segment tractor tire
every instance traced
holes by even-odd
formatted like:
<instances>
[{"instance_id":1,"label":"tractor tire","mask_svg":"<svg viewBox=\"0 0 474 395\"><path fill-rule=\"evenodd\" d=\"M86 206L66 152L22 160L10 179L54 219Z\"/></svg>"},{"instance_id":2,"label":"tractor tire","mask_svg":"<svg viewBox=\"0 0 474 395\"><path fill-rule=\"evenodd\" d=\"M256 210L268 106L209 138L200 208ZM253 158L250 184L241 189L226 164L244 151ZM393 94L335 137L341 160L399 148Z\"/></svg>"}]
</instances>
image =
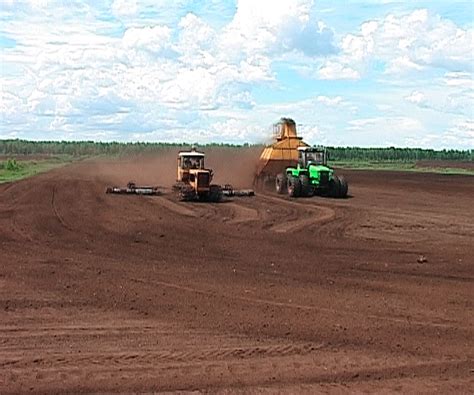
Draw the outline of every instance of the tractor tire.
<instances>
[{"instance_id":1,"label":"tractor tire","mask_svg":"<svg viewBox=\"0 0 474 395\"><path fill-rule=\"evenodd\" d=\"M279 194L283 194L287 192L287 177L285 173L281 173L276 176L275 185L276 192Z\"/></svg>"},{"instance_id":2,"label":"tractor tire","mask_svg":"<svg viewBox=\"0 0 474 395\"><path fill-rule=\"evenodd\" d=\"M339 196L341 198L346 198L348 193L348 184L347 182L343 176L339 176L340 187Z\"/></svg>"},{"instance_id":3,"label":"tractor tire","mask_svg":"<svg viewBox=\"0 0 474 395\"><path fill-rule=\"evenodd\" d=\"M210 188L208 196L208 201L211 202L216 203L221 201L222 199L223 194L222 192L222 188L218 185L212 184L214 185L210 185Z\"/></svg>"},{"instance_id":4,"label":"tractor tire","mask_svg":"<svg viewBox=\"0 0 474 395\"><path fill-rule=\"evenodd\" d=\"M174 186L173 184L173 189L177 196L178 200L183 201L190 201L194 200L198 197L197 196L196 192L192 186L183 182L177 182Z\"/></svg>"},{"instance_id":5,"label":"tractor tire","mask_svg":"<svg viewBox=\"0 0 474 395\"><path fill-rule=\"evenodd\" d=\"M330 181L329 186L329 196L333 198L338 198L340 194L341 185L338 176L333 176L333 180Z\"/></svg>"},{"instance_id":6,"label":"tractor tire","mask_svg":"<svg viewBox=\"0 0 474 395\"><path fill-rule=\"evenodd\" d=\"M299 178L292 175L289 175L287 181L287 187L288 195L291 197L300 197L301 195L301 183Z\"/></svg>"},{"instance_id":7,"label":"tractor tire","mask_svg":"<svg viewBox=\"0 0 474 395\"><path fill-rule=\"evenodd\" d=\"M301 186L301 196L304 197L308 197L313 195L313 189L310 180L309 176L306 174L301 174L299 177L300 182Z\"/></svg>"}]
</instances>

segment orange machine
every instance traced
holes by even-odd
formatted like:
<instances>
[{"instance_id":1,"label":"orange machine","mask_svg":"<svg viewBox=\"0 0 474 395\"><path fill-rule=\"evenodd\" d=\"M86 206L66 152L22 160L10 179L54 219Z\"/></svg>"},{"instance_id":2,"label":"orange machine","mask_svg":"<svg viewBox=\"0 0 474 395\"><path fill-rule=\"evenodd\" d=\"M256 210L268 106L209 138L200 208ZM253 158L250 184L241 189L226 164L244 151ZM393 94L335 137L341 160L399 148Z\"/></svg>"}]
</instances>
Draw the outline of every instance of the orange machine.
<instances>
[{"instance_id":1,"label":"orange machine","mask_svg":"<svg viewBox=\"0 0 474 395\"><path fill-rule=\"evenodd\" d=\"M295 166L298 161L298 147L308 147L309 145L302 141L302 137L297 136L295 121L289 118L281 118L280 121L273 126L273 137L275 141L272 145L265 147L260 157L259 163L256 171L255 184L260 187L275 180L277 174L283 172L286 167Z\"/></svg>"}]
</instances>

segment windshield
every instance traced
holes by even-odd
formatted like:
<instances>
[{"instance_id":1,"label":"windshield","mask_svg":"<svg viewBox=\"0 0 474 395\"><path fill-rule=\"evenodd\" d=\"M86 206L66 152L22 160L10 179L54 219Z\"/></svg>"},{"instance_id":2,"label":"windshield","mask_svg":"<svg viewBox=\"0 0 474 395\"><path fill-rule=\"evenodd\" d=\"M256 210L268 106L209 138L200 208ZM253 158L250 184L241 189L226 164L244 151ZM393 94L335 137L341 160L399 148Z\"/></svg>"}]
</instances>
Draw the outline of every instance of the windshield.
<instances>
[{"instance_id":1,"label":"windshield","mask_svg":"<svg viewBox=\"0 0 474 395\"><path fill-rule=\"evenodd\" d=\"M307 151L306 154L306 159L307 163L311 162L319 164L324 164L324 152L322 151Z\"/></svg>"},{"instance_id":2,"label":"windshield","mask_svg":"<svg viewBox=\"0 0 474 395\"><path fill-rule=\"evenodd\" d=\"M201 156L185 156L181 158L182 162L181 165L183 169L203 169L204 167L204 158Z\"/></svg>"}]
</instances>

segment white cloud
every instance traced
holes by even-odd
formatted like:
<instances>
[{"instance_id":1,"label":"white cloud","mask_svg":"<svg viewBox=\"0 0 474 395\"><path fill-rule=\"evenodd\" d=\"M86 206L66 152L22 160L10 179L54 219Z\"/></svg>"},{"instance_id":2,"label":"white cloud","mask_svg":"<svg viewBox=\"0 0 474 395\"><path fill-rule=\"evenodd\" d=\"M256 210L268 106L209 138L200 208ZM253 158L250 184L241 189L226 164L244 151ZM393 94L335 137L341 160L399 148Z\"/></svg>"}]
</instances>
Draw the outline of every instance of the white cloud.
<instances>
[{"instance_id":1,"label":"white cloud","mask_svg":"<svg viewBox=\"0 0 474 395\"><path fill-rule=\"evenodd\" d=\"M419 136L406 138L406 142L408 146L415 146L424 148L437 147L444 147L448 146L461 148L464 149L472 149L474 146L474 120L470 119L459 119L454 120L449 129L440 133L427 133Z\"/></svg>"},{"instance_id":2,"label":"white cloud","mask_svg":"<svg viewBox=\"0 0 474 395\"><path fill-rule=\"evenodd\" d=\"M167 26L158 26L151 27L137 28L132 27L126 30L123 36L122 40L124 47L128 49L149 51L152 52L157 53L168 46L171 35L171 31Z\"/></svg>"},{"instance_id":3,"label":"white cloud","mask_svg":"<svg viewBox=\"0 0 474 395\"><path fill-rule=\"evenodd\" d=\"M367 131L369 128L377 130L382 134L387 132L392 133L395 129L399 133L413 132L422 129L422 124L416 119L408 117L374 117L372 118L355 119L348 122L349 126L347 129L353 131Z\"/></svg>"},{"instance_id":4,"label":"white cloud","mask_svg":"<svg viewBox=\"0 0 474 395\"><path fill-rule=\"evenodd\" d=\"M132 16L136 14L137 12L137 1L135 0L114 0L112 4L112 12L117 16Z\"/></svg>"},{"instance_id":5,"label":"white cloud","mask_svg":"<svg viewBox=\"0 0 474 395\"><path fill-rule=\"evenodd\" d=\"M413 91L410 95L405 97L406 100L411 103L418 104L422 104L424 103L426 99L424 94L421 92L417 91Z\"/></svg>"},{"instance_id":6,"label":"white cloud","mask_svg":"<svg viewBox=\"0 0 474 395\"><path fill-rule=\"evenodd\" d=\"M281 55L282 52L297 50L309 56L324 55L335 51L333 43L333 32L324 24L311 19L310 14L313 4L313 0L288 0L284 2L277 2L270 0L238 0L236 13L232 21L224 30L220 40L220 49L235 58L237 54L256 55Z\"/></svg>"},{"instance_id":7,"label":"white cloud","mask_svg":"<svg viewBox=\"0 0 474 395\"><path fill-rule=\"evenodd\" d=\"M423 84L423 91L419 90L414 90L404 97L406 101L415 105L425 110L430 110L437 113L459 115L470 116L474 116L474 82L469 73L456 73L445 73L444 77L433 81L430 85Z\"/></svg>"},{"instance_id":8,"label":"white cloud","mask_svg":"<svg viewBox=\"0 0 474 395\"><path fill-rule=\"evenodd\" d=\"M405 55L406 56L401 56L394 59L389 59L387 63L386 74L400 74L411 71L421 71L424 67L412 61L409 57Z\"/></svg>"},{"instance_id":9,"label":"white cloud","mask_svg":"<svg viewBox=\"0 0 474 395\"><path fill-rule=\"evenodd\" d=\"M474 147L474 119L458 119L454 121L454 122L451 128L449 128L445 136L451 139L455 139L459 140L458 142L467 147Z\"/></svg>"},{"instance_id":10,"label":"white cloud","mask_svg":"<svg viewBox=\"0 0 474 395\"><path fill-rule=\"evenodd\" d=\"M327 80L345 79L348 80L356 80L360 78L360 73L350 67L340 63L332 61L327 61L318 69L317 75L320 79Z\"/></svg>"},{"instance_id":11,"label":"white cloud","mask_svg":"<svg viewBox=\"0 0 474 395\"><path fill-rule=\"evenodd\" d=\"M345 79L349 75L355 75L355 71L361 74L366 70L368 64L373 60L385 63L387 74L400 74L415 71L422 71L429 67L438 67L453 71L466 70L472 70L474 39L474 31L471 27L465 29L456 25L451 21L432 14L427 9L420 9L404 15L389 14L383 19L369 21L362 24L357 34L348 34L342 37L340 43L341 52L330 61L334 64L345 65L338 69L348 72L342 73L341 79ZM337 73L329 73L333 77L337 80ZM349 67L354 73L349 73Z\"/></svg>"},{"instance_id":12,"label":"white cloud","mask_svg":"<svg viewBox=\"0 0 474 395\"><path fill-rule=\"evenodd\" d=\"M452 87L457 87L469 89L474 89L474 79L472 73L464 72L449 72L444 74L444 82L447 86Z\"/></svg>"},{"instance_id":13,"label":"white cloud","mask_svg":"<svg viewBox=\"0 0 474 395\"><path fill-rule=\"evenodd\" d=\"M343 101L342 97L340 96L334 97L322 96L318 96L316 99L317 101L326 105L326 106L333 107L340 105Z\"/></svg>"}]
</instances>

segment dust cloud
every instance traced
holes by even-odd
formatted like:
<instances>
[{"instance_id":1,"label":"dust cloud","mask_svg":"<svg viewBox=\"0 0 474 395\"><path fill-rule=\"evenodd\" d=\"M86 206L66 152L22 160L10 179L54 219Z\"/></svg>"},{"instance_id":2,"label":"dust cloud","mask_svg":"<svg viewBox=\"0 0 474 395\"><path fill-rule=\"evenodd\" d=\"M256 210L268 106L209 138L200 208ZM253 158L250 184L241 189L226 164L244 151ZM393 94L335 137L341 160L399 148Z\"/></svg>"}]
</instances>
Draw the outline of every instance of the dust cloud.
<instances>
[{"instance_id":1,"label":"dust cloud","mask_svg":"<svg viewBox=\"0 0 474 395\"><path fill-rule=\"evenodd\" d=\"M125 186L127 182L132 181L140 185L147 185L169 187L176 181L177 171L177 156L179 151L185 149L171 148L152 154L141 154L117 158L94 159L92 169L96 178L110 185ZM206 168L213 170L214 176L213 183L222 184L231 184L236 188L251 188L261 150L259 147L236 148L222 147L197 148L206 154Z\"/></svg>"}]
</instances>

